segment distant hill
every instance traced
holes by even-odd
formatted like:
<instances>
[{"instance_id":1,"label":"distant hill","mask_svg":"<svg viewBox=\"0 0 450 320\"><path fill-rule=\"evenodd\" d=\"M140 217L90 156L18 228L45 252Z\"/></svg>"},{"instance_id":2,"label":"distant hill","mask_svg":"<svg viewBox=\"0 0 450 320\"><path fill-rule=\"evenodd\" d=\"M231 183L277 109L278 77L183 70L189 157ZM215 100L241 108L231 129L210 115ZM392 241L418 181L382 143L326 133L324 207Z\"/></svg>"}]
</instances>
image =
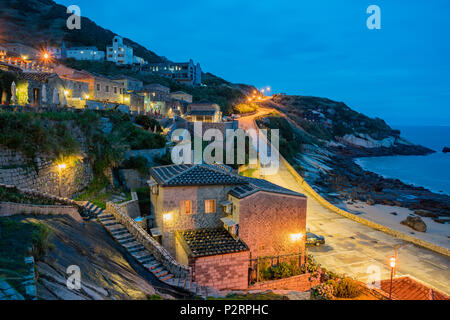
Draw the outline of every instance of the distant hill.
<instances>
[{"instance_id":1,"label":"distant hill","mask_svg":"<svg viewBox=\"0 0 450 320\"><path fill-rule=\"evenodd\" d=\"M57 4L51 0L1 0L0 9L0 45L2 41L11 42L18 42L36 48L41 48L47 45L61 45L62 41L65 41L67 46L96 46L101 50L105 50L106 46L111 44L113 38L116 34L109 30L102 28L89 19L84 17L81 20L82 28L79 30L68 30L66 26L66 21L69 16L66 11L67 7ZM166 60L155 53L129 39L124 38L124 43L134 48L135 55L139 56L150 62L160 62Z\"/></svg>"}]
</instances>

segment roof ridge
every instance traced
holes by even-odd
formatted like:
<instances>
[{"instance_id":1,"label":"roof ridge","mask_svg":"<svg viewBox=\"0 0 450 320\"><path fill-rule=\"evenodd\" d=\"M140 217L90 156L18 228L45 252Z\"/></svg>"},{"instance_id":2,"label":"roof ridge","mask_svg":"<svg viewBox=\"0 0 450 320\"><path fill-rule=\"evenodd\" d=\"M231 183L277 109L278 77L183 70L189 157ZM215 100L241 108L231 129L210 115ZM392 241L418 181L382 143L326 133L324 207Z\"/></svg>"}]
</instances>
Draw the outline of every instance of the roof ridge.
<instances>
[{"instance_id":1,"label":"roof ridge","mask_svg":"<svg viewBox=\"0 0 450 320\"><path fill-rule=\"evenodd\" d=\"M197 165L201 166L205 168L208 168L217 172L223 173L235 177L244 182L246 182L244 178L241 176L232 172L232 171L230 172L222 168L217 164L208 164L203 163Z\"/></svg>"},{"instance_id":2,"label":"roof ridge","mask_svg":"<svg viewBox=\"0 0 450 320\"><path fill-rule=\"evenodd\" d=\"M185 173L190 171L197 166L195 165L197 164L189 164L192 166L184 170L179 173L176 174L168 179L167 179L166 183L168 183L174 179ZM188 164L175 164L170 167L178 167L182 165L190 165Z\"/></svg>"}]
</instances>

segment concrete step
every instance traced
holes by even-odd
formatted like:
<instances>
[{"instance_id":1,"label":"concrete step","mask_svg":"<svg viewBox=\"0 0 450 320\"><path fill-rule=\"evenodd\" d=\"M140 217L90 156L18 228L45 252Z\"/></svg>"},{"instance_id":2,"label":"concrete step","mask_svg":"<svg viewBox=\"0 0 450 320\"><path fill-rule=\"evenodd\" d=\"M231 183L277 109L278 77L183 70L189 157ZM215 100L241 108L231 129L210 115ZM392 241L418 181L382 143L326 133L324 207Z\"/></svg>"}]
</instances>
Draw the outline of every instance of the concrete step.
<instances>
[{"instance_id":1,"label":"concrete step","mask_svg":"<svg viewBox=\"0 0 450 320\"><path fill-rule=\"evenodd\" d=\"M101 213L103 214L99 214L98 217L100 220L108 218L113 218L115 217L111 214L107 213Z\"/></svg>"},{"instance_id":2,"label":"concrete step","mask_svg":"<svg viewBox=\"0 0 450 320\"><path fill-rule=\"evenodd\" d=\"M143 256L138 259L139 262L144 264L154 262L152 261L156 261L152 255L150 254Z\"/></svg>"},{"instance_id":3,"label":"concrete step","mask_svg":"<svg viewBox=\"0 0 450 320\"><path fill-rule=\"evenodd\" d=\"M151 263L148 263L144 264L144 268L145 267L149 270L151 271L159 267L161 265L157 262L155 261Z\"/></svg>"},{"instance_id":4,"label":"concrete step","mask_svg":"<svg viewBox=\"0 0 450 320\"><path fill-rule=\"evenodd\" d=\"M132 237L127 237L119 239L116 236L116 240L122 245L124 245L132 242L135 241L135 238L131 236Z\"/></svg>"},{"instance_id":5,"label":"concrete step","mask_svg":"<svg viewBox=\"0 0 450 320\"><path fill-rule=\"evenodd\" d=\"M128 249L131 249L135 247L141 246L142 248L142 245L136 241L134 239L134 241L127 243L123 244L123 248L124 247Z\"/></svg>"},{"instance_id":6,"label":"concrete step","mask_svg":"<svg viewBox=\"0 0 450 320\"><path fill-rule=\"evenodd\" d=\"M146 251L134 252L136 253L131 253L132 256L138 260L143 257L150 255L148 252L149 251L144 250Z\"/></svg>"},{"instance_id":7,"label":"concrete step","mask_svg":"<svg viewBox=\"0 0 450 320\"><path fill-rule=\"evenodd\" d=\"M113 221L115 221L117 220L113 217L107 217L105 218L99 218L99 220L101 223L105 223Z\"/></svg>"},{"instance_id":8,"label":"concrete step","mask_svg":"<svg viewBox=\"0 0 450 320\"><path fill-rule=\"evenodd\" d=\"M86 209L90 211L91 211L91 210L95 205L92 203L88 202L85 206Z\"/></svg>"},{"instance_id":9,"label":"concrete step","mask_svg":"<svg viewBox=\"0 0 450 320\"><path fill-rule=\"evenodd\" d=\"M168 275L159 279L159 280L163 281L169 285L174 286L175 288L177 281L177 279L172 275L174 274L169 273Z\"/></svg>"},{"instance_id":10,"label":"concrete step","mask_svg":"<svg viewBox=\"0 0 450 320\"><path fill-rule=\"evenodd\" d=\"M155 274L156 274L162 271L163 269L164 271L164 269L161 265L157 267L153 269L152 268L152 273Z\"/></svg>"},{"instance_id":11,"label":"concrete step","mask_svg":"<svg viewBox=\"0 0 450 320\"><path fill-rule=\"evenodd\" d=\"M91 210L92 213L96 215L100 214L103 209L99 207L95 206L97 207L93 208L93 210Z\"/></svg>"},{"instance_id":12,"label":"concrete step","mask_svg":"<svg viewBox=\"0 0 450 320\"><path fill-rule=\"evenodd\" d=\"M111 231L111 234L115 237L129 233L127 229L125 228L123 229L119 229L115 231Z\"/></svg>"},{"instance_id":13,"label":"concrete step","mask_svg":"<svg viewBox=\"0 0 450 320\"><path fill-rule=\"evenodd\" d=\"M158 277L159 278L160 278L169 274L170 273L166 270L164 269L160 271L161 272L155 273L153 274Z\"/></svg>"},{"instance_id":14,"label":"concrete step","mask_svg":"<svg viewBox=\"0 0 450 320\"><path fill-rule=\"evenodd\" d=\"M114 219L115 220L102 221L103 225L106 226L121 225L119 222Z\"/></svg>"},{"instance_id":15,"label":"concrete step","mask_svg":"<svg viewBox=\"0 0 450 320\"><path fill-rule=\"evenodd\" d=\"M115 237L117 241L120 241L118 242L124 241L135 240L135 238L128 232L129 233L125 233Z\"/></svg>"},{"instance_id":16,"label":"concrete step","mask_svg":"<svg viewBox=\"0 0 450 320\"><path fill-rule=\"evenodd\" d=\"M114 231L125 230L127 229L122 225L118 223L111 225L104 225L106 229L107 229L112 232Z\"/></svg>"},{"instance_id":17,"label":"concrete step","mask_svg":"<svg viewBox=\"0 0 450 320\"><path fill-rule=\"evenodd\" d=\"M148 253L148 251L144 248L146 247L141 246L143 247L139 247L131 249L127 249L130 254L138 253L140 252L144 252Z\"/></svg>"}]
</instances>

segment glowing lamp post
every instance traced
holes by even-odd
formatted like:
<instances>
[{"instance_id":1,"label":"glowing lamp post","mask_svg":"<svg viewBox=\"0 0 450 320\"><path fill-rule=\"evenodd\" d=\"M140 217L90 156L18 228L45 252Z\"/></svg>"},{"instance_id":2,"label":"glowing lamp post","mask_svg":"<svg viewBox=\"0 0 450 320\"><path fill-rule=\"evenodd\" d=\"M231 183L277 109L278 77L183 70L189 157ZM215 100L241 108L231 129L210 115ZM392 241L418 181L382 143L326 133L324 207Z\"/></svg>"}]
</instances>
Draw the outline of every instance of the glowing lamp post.
<instances>
[{"instance_id":1,"label":"glowing lamp post","mask_svg":"<svg viewBox=\"0 0 450 320\"><path fill-rule=\"evenodd\" d=\"M396 259L395 257L391 257L390 259L391 275L390 284L389 299L391 299L392 293L393 278L393 274L396 267Z\"/></svg>"},{"instance_id":2,"label":"glowing lamp post","mask_svg":"<svg viewBox=\"0 0 450 320\"><path fill-rule=\"evenodd\" d=\"M61 198L61 193L62 177L62 170L66 168L66 164L64 163L62 163L58 165L58 170L59 186L59 195Z\"/></svg>"},{"instance_id":3,"label":"glowing lamp post","mask_svg":"<svg viewBox=\"0 0 450 320\"><path fill-rule=\"evenodd\" d=\"M302 233L295 233L290 235L291 241L295 243L300 241L306 236ZM301 245L300 243L299 250L299 267L301 267L302 263L301 264L302 252ZM307 253L305 250L305 261L307 261Z\"/></svg>"},{"instance_id":4,"label":"glowing lamp post","mask_svg":"<svg viewBox=\"0 0 450 320\"><path fill-rule=\"evenodd\" d=\"M163 215L163 220L165 223L169 223L172 219L172 213L167 213Z\"/></svg>"}]
</instances>

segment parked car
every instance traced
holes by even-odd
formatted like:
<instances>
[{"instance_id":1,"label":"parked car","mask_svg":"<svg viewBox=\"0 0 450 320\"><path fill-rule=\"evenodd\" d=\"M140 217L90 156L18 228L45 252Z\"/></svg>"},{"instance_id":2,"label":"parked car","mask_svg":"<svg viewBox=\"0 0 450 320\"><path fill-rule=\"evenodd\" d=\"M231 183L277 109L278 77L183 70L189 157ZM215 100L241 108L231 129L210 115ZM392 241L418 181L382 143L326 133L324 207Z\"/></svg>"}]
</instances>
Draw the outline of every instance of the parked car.
<instances>
[{"instance_id":1,"label":"parked car","mask_svg":"<svg viewBox=\"0 0 450 320\"><path fill-rule=\"evenodd\" d=\"M306 235L306 245L312 245L319 246L323 244L325 244L325 238L322 236L317 235L310 232L307 232Z\"/></svg>"}]
</instances>

